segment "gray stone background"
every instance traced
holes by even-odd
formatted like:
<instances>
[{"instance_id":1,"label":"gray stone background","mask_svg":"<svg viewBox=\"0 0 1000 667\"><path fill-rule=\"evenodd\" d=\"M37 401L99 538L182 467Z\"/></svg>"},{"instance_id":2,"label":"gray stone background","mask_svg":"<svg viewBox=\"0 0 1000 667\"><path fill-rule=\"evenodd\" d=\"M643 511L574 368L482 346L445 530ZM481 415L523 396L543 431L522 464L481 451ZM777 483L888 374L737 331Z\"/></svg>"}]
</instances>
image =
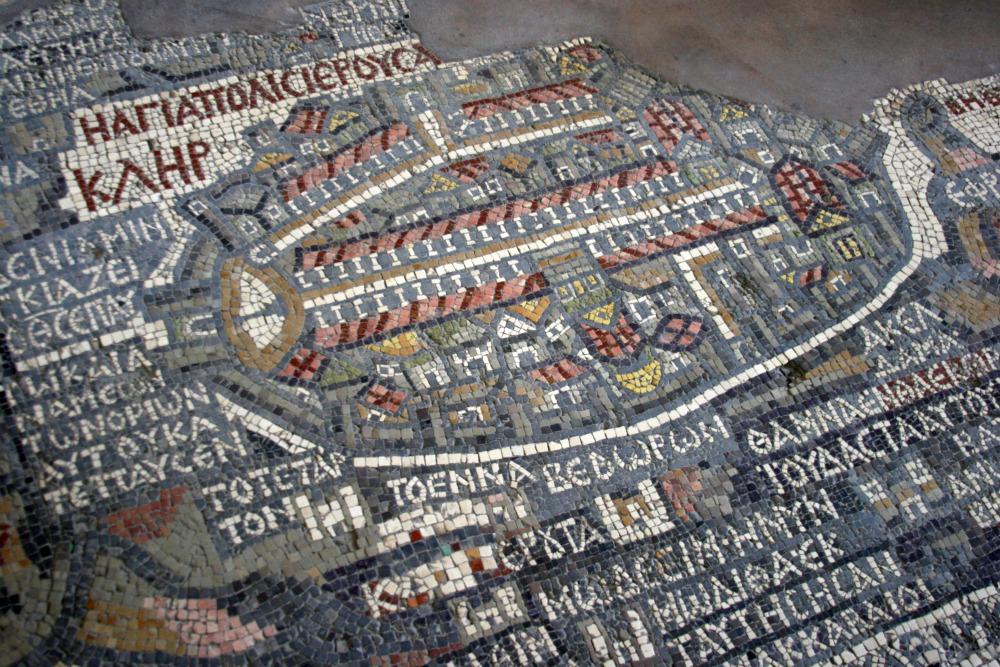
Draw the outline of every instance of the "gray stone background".
<instances>
[{"instance_id":1,"label":"gray stone background","mask_svg":"<svg viewBox=\"0 0 1000 667\"><path fill-rule=\"evenodd\" d=\"M411 23L425 45L444 60L458 60L586 35L596 36L667 80L750 101L771 104L812 116L854 123L871 108L870 99L883 96L889 89L938 78L960 81L1000 72L1000 39L997 35L998 0L631 0L410 0ZM311 0L122 0L124 17L138 38L191 36L207 32L266 32L293 26L301 19L295 7L311 4ZM17 0L0 4L0 22L7 23L24 10L49 4L48 0Z\"/></svg>"}]
</instances>

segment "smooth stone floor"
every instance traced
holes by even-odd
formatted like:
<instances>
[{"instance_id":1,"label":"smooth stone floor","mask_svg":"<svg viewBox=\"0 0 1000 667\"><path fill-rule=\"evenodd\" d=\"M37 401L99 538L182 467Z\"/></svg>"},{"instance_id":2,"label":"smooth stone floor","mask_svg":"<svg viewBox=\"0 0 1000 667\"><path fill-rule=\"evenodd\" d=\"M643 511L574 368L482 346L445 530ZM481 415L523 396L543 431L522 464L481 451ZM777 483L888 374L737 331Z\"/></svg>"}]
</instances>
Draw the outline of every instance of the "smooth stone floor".
<instances>
[{"instance_id":1,"label":"smooth stone floor","mask_svg":"<svg viewBox=\"0 0 1000 667\"><path fill-rule=\"evenodd\" d=\"M727 95L853 124L871 108L870 101L892 88L939 78L956 82L1000 72L1000 40L997 35L996 0L909 1L819 0L801 3L794 0L640 0L625 2L614 0L412 0L410 21L426 46L444 60L461 60L505 50L554 43L582 35L594 35L668 80ZM287 28L300 20L294 8L310 4L309 0L175 0L123 0L123 14L137 36L146 38L191 36L208 32L264 32ZM45 0L17 0L0 5L0 22L8 22L24 9L48 4Z\"/></svg>"}]
</instances>

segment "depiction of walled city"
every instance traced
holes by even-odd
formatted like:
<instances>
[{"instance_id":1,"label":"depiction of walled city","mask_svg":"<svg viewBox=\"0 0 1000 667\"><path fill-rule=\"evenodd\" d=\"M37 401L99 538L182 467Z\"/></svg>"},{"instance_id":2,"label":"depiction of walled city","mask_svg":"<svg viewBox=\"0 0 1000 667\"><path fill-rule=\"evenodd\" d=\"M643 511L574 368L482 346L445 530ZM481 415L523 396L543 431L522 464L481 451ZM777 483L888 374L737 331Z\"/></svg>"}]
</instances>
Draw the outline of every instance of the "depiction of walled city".
<instances>
[{"instance_id":1,"label":"depiction of walled city","mask_svg":"<svg viewBox=\"0 0 1000 667\"><path fill-rule=\"evenodd\" d=\"M406 26L403 0L337 0L303 9L304 25L269 35L220 34L180 40L138 41L111 0L68 1L25 14L0 32L0 368L0 665L603 665L980 665L1000 657L1000 77L957 84L937 80L890 93L853 127L666 83L592 39L443 63Z\"/></svg>"}]
</instances>

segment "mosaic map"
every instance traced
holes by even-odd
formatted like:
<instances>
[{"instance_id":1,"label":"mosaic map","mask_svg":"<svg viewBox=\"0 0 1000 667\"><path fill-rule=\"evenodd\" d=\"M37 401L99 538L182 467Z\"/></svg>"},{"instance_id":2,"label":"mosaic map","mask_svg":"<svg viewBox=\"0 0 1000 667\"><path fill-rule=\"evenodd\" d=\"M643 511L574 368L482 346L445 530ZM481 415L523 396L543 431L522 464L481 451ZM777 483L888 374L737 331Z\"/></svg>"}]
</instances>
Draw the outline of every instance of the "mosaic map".
<instances>
[{"instance_id":1,"label":"mosaic map","mask_svg":"<svg viewBox=\"0 0 1000 667\"><path fill-rule=\"evenodd\" d=\"M220 35L148 42L134 39L112 1L80 0L29 13L0 33L0 287L3 444L0 450L0 664L455 665L980 665L1000 657L1000 79L928 83L889 93L853 128L665 83L591 38L449 64L441 61L407 28L402 0L336 0L304 9L305 26L266 36Z\"/></svg>"}]
</instances>

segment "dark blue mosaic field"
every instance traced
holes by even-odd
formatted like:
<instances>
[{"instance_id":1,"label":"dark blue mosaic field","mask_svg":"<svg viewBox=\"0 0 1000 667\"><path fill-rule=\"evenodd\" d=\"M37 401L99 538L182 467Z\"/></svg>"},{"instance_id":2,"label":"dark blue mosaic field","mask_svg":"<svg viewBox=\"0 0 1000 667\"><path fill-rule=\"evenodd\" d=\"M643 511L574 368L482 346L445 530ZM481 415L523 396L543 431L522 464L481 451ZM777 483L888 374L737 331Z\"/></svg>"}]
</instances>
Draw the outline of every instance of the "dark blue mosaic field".
<instances>
[{"instance_id":1,"label":"dark blue mosaic field","mask_svg":"<svg viewBox=\"0 0 1000 667\"><path fill-rule=\"evenodd\" d=\"M0 314L3 420L0 460L0 665L168 664L421 666L426 665L986 665L1000 658L1000 79L927 83L892 92L853 128L664 83L593 39L444 64L410 33L402 0L336 0L305 9L305 27L266 36L226 35L148 42L133 39L112 1L81 0L30 13L0 32Z\"/></svg>"}]
</instances>

